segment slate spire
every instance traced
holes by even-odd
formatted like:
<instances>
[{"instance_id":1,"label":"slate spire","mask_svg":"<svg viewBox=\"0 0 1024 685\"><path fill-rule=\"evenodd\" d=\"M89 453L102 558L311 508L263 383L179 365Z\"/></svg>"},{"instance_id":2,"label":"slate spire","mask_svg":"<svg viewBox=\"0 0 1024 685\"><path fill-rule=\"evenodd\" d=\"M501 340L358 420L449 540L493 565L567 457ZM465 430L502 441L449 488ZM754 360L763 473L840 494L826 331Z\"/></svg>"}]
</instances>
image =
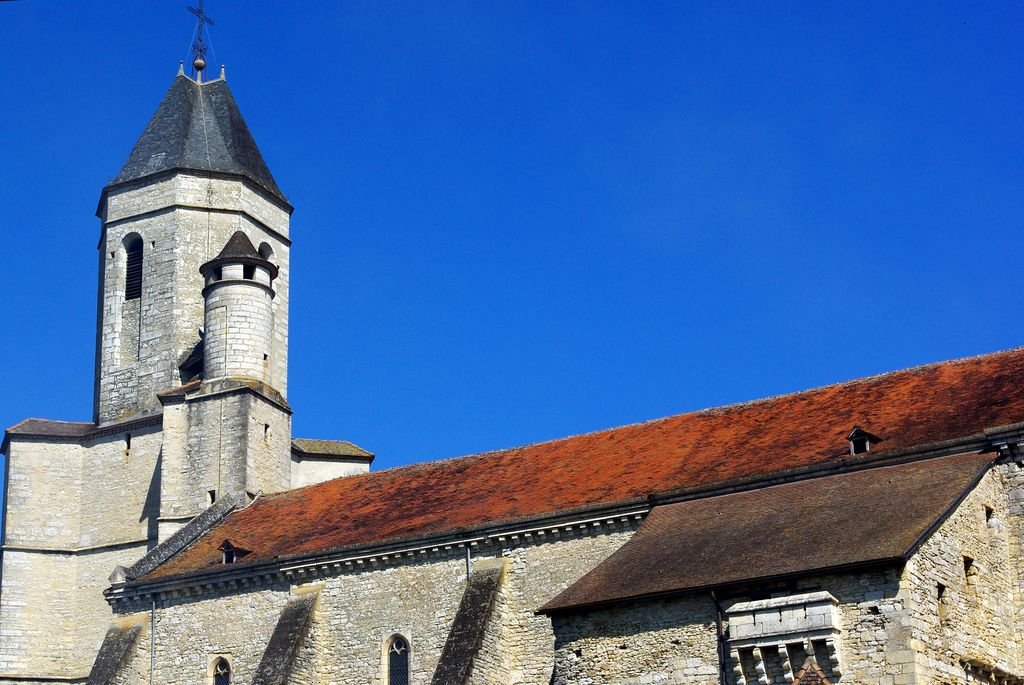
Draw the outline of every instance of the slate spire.
<instances>
[{"instance_id":1,"label":"slate spire","mask_svg":"<svg viewBox=\"0 0 1024 685\"><path fill-rule=\"evenodd\" d=\"M130 154L119 174L111 181L110 185L138 179L175 169L214 172L245 177L287 205L287 200L272 176L242 116L225 80L221 78L200 84L179 72Z\"/></svg>"}]
</instances>

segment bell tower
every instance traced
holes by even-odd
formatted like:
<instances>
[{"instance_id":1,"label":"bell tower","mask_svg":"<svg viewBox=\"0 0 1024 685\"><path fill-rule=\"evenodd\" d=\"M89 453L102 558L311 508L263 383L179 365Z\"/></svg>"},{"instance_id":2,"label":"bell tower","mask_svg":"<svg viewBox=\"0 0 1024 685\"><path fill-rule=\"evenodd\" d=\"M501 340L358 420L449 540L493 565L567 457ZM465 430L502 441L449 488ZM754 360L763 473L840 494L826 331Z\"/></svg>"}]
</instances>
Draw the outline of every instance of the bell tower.
<instances>
[{"instance_id":1,"label":"bell tower","mask_svg":"<svg viewBox=\"0 0 1024 685\"><path fill-rule=\"evenodd\" d=\"M201 65L197 59L195 80L187 76L181 68L118 175L103 189L97 213L101 221L94 419L99 425L162 411L158 394L184 384L202 372L203 344L199 333L207 326L202 266L215 258L232 236L242 232L256 256L265 263L260 273L274 273L264 349L260 354L261 380L285 398L287 390L289 220L292 208L271 175L227 85L223 70L218 78L203 82Z\"/></svg>"}]
</instances>

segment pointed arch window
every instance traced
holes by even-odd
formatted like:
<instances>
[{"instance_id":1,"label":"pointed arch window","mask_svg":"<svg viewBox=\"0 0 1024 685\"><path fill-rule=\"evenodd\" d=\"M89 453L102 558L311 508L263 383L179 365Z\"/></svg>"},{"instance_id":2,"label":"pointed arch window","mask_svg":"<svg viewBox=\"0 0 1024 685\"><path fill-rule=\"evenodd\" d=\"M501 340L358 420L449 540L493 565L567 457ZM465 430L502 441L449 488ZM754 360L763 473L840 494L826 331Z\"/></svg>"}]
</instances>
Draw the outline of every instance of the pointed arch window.
<instances>
[{"instance_id":1,"label":"pointed arch window","mask_svg":"<svg viewBox=\"0 0 1024 685\"><path fill-rule=\"evenodd\" d=\"M125 292L125 300L132 300L141 298L142 289L143 261L143 242L140 236L134 234L125 238L126 269Z\"/></svg>"},{"instance_id":2,"label":"pointed arch window","mask_svg":"<svg viewBox=\"0 0 1024 685\"><path fill-rule=\"evenodd\" d=\"M388 668L388 685L409 685L409 644L402 636L395 636L390 640L387 652Z\"/></svg>"},{"instance_id":3,"label":"pointed arch window","mask_svg":"<svg viewBox=\"0 0 1024 685\"><path fill-rule=\"evenodd\" d=\"M231 681L231 667L229 662L223 658L218 658L213 665L213 681L214 685L230 685Z\"/></svg>"}]
</instances>

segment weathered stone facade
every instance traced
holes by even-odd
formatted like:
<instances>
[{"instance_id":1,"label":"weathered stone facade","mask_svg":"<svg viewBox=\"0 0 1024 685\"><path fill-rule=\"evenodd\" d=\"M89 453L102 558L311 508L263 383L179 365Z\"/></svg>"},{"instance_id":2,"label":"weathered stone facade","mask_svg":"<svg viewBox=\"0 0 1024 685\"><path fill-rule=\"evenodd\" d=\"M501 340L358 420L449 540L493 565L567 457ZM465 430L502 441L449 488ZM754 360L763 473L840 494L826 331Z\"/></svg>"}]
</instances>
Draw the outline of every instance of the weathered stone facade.
<instances>
[{"instance_id":1,"label":"weathered stone facade","mask_svg":"<svg viewBox=\"0 0 1024 685\"><path fill-rule=\"evenodd\" d=\"M302 581L295 573L292 580L219 588L197 596L178 596L156 602L156 682L171 684L201 683L210 659L228 654L240 683L250 681L284 605L294 593L316 588L319 598L307 641L306 670L309 683L387 684L384 659L387 640L401 634L411 645L411 683L430 683L467 583L466 551L458 545L445 550L428 548L383 559L342 563L343 572ZM470 679L474 683L548 683L552 673L552 651L556 640L549 619L534 610L621 545L640 522L633 518L628 522L498 539L473 547L470 560L507 559L502 584ZM149 644L140 638L131 658L131 668L149 660Z\"/></svg>"}]
</instances>

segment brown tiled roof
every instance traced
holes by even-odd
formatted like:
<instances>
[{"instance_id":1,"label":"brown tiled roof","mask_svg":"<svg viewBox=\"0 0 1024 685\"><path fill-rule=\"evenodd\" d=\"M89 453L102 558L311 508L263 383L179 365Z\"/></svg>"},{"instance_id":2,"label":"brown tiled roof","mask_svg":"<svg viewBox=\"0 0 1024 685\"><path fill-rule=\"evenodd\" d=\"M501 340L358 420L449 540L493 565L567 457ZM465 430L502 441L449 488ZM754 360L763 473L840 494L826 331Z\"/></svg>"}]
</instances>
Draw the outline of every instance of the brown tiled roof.
<instances>
[{"instance_id":1,"label":"brown tiled roof","mask_svg":"<svg viewBox=\"0 0 1024 685\"><path fill-rule=\"evenodd\" d=\"M960 499L992 461L993 455L975 453L873 468L714 497L703 498L655 507L629 542L540 609L554 611L744 582L905 558L921 538Z\"/></svg>"},{"instance_id":2,"label":"brown tiled roof","mask_svg":"<svg viewBox=\"0 0 1024 685\"><path fill-rule=\"evenodd\" d=\"M292 442L293 451L303 454L321 457L341 457L349 459L359 459L371 461L375 458L373 454L350 442L341 440L321 440L294 438Z\"/></svg>"},{"instance_id":3,"label":"brown tiled roof","mask_svg":"<svg viewBox=\"0 0 1024 685\"><path fill-rule=\"evenodd\" d=\"M22 421L6 430L8 434L13 435L57 437L82 437L92 433L98 426L90 422L72 422L30 418Z\"/></svg>"},{"instance_id":4,"label":"brown tiled roof","mask_svg":"<svg viewBox=\"0 0 1024 685\"><path fill-rule=\"evenodd\" d=\"M680 489L701 489L798 469L842 465L850 458L847 436L855 424L881 438L871 455L979 434L985 429L1024 421L1024 348L984 356L926 366L760 401L703 411L503 451L347 477L261 498L253 505L226 518L215 535L205 537L153 573L163 575L192 572L220 562L216 545L227 536L253 549L247 563L446 532L549 514L576 508L619 502Z\"/></svg>"},{"instance_id":5,"label":"brown tiled roof","mask_svg":"<svg viewBox=\"0 0 1024 685\"><path fill-rule=\"evenodd\" d=\"M114 422L99 425L88 422L73 422L31 418L22 421L6 430L4 438L4 446L6 447L11 437L28 438L45 438L78 442L111 434L142 428L158 426L162 423L161 414L140 415Z\"/></svg>"}]
</instances>

